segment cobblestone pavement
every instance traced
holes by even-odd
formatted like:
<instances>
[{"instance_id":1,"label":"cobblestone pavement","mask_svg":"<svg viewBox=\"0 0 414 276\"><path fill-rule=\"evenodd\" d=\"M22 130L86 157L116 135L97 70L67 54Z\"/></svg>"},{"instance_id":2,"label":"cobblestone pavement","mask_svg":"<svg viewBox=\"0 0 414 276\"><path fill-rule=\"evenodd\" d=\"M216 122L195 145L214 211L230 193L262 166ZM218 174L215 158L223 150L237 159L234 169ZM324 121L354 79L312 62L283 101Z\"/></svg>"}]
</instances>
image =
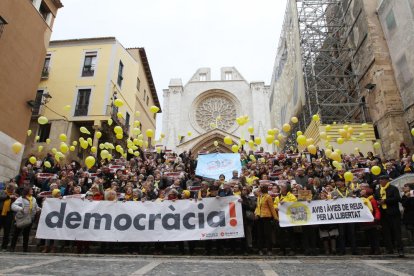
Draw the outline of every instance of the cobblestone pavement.
<instances>
[{"instance_id":1,"label":"cobblestone pavement","mask_svg":"<svg viewBox=\"0 0 414 276\"><path fill-rule=\"evenodd\" d=\"M373 259L345 257L337 258L318 257L279 258L271 257L262 259L258 258L200 257L188 257L166 256L161 257L145 256L117 255L79 255L67 254L63 255L27 254L18 254L2 253L0 257L0 275L135 275L254 275L263 275L267 276L274 275L336 275L414 275L414 260L412 256L402 259L393 258Z\"/></svg>"}]
</instances>

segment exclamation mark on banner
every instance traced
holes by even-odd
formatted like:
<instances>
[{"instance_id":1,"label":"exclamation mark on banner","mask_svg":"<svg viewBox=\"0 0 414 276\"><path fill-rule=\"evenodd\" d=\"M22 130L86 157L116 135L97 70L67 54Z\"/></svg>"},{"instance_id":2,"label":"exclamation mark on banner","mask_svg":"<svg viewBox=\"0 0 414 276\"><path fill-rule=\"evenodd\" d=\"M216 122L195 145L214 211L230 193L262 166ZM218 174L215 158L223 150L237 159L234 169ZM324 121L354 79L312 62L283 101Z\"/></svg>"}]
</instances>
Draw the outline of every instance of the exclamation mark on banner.
<instances>
[{"instance_id":1,"label":"exclamation mark on banner","mask_svg":"<svg viewBox=\"0 0 414 276\"><path fill-rule=\"evenodd\" d=\"M237 225L236 213L235 202L231 202L229 203L230 217L230 224L232 227L236 227Z\"/></svg>"}]
</instances>

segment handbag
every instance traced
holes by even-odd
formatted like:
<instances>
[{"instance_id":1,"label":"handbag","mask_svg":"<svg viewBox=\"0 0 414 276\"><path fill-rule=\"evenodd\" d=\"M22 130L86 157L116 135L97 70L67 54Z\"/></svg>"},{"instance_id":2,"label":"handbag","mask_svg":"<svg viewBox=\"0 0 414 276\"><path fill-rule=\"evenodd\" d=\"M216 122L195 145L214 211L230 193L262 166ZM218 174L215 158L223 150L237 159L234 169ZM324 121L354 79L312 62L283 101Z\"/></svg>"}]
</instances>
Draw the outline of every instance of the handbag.
<instances>
[{"instance_id":1,"label":"handbag","mask_svg":"<svg viewBox=\"0 0 414 276\"><path fill-rule=\"evenodd\" d=\"M17 228L24 228L32 224L32 218L30 214L31 213L24 214L22 210L21 212L17 212L15 216L15 223ZM22 200L23 207L24 209L24 200Z\"/></svg>"}]
</instances>

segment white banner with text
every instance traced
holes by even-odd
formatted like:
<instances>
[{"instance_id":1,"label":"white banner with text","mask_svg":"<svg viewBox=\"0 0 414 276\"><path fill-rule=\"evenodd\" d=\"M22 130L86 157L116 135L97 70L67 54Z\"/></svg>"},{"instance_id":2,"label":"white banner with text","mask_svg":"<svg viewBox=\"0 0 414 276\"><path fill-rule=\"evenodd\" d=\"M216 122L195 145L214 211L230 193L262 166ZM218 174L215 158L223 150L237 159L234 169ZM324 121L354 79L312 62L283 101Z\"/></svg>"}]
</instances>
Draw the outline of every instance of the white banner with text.
<instances>
[{"instance_id":1,"label":"white banner with text","mask_svg":"<svg viewBox=\"0 0 414 276\"><path fill-rule=\"evenodd\" d=\"M287 227L305 225L332 224L345 223L349 223L372 222L374 219L372 214L368 207L363 202L361 198L341 198L334 200L317 200L309 202L305 201L290 202L286 202L281 205L279 203L279 222L281 227Z\"/></svg>"},{"instance_id":2,"label":"white banner with text","mask_svg":"<svg viewBox=\"0 0 414 276\"><path fill-rule=\"evenodd\" d=\"M206 198L201 201L185 200L170 201L170 200L152 202L92 201L73 198L65 199L59 199L47 198L43 204L42 210L36 235L37 238L44 239L69 240L123 242L180 241L193 240L223 239L244 237L242 209L237 197L232 196L220 198Z\"/></svg>"}]
</instances>

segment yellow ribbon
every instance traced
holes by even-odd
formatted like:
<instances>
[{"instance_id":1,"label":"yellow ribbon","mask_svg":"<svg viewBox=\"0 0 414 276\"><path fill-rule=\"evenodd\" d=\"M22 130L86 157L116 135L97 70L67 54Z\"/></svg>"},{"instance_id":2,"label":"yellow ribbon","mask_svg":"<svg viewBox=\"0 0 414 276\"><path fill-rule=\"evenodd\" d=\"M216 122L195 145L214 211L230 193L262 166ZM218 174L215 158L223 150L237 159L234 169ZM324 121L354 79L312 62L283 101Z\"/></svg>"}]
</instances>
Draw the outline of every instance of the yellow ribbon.
<instances>
[{"instance_id":1,"label":"yellow ribbon","mask_svg":"<svg viewBox=\"0 0 414 276\"><path fill-rule=\"evenodd\" d=\"M2 211L1 216L6 216L9 211L10 211L11 207L11 200L10 198L4 201L4 202ZM6 191L7 195L10 196L13 194L11 193Z\"/></svg>"},{"instance_id":2,"label":"yellow ribbon","mask_svg":"<svg viewBox=\"0 0 414 276\"><path fill-rule=\"evenodd\" d=\"M386 189L389 187L390 183L388 182L383 188L381 185L380 189L380 193L381 199L385 201L386 199ZM387 204L383 203L384 204L381 204L382 209L387 209Z\"/></svg>"}]
</instances>

